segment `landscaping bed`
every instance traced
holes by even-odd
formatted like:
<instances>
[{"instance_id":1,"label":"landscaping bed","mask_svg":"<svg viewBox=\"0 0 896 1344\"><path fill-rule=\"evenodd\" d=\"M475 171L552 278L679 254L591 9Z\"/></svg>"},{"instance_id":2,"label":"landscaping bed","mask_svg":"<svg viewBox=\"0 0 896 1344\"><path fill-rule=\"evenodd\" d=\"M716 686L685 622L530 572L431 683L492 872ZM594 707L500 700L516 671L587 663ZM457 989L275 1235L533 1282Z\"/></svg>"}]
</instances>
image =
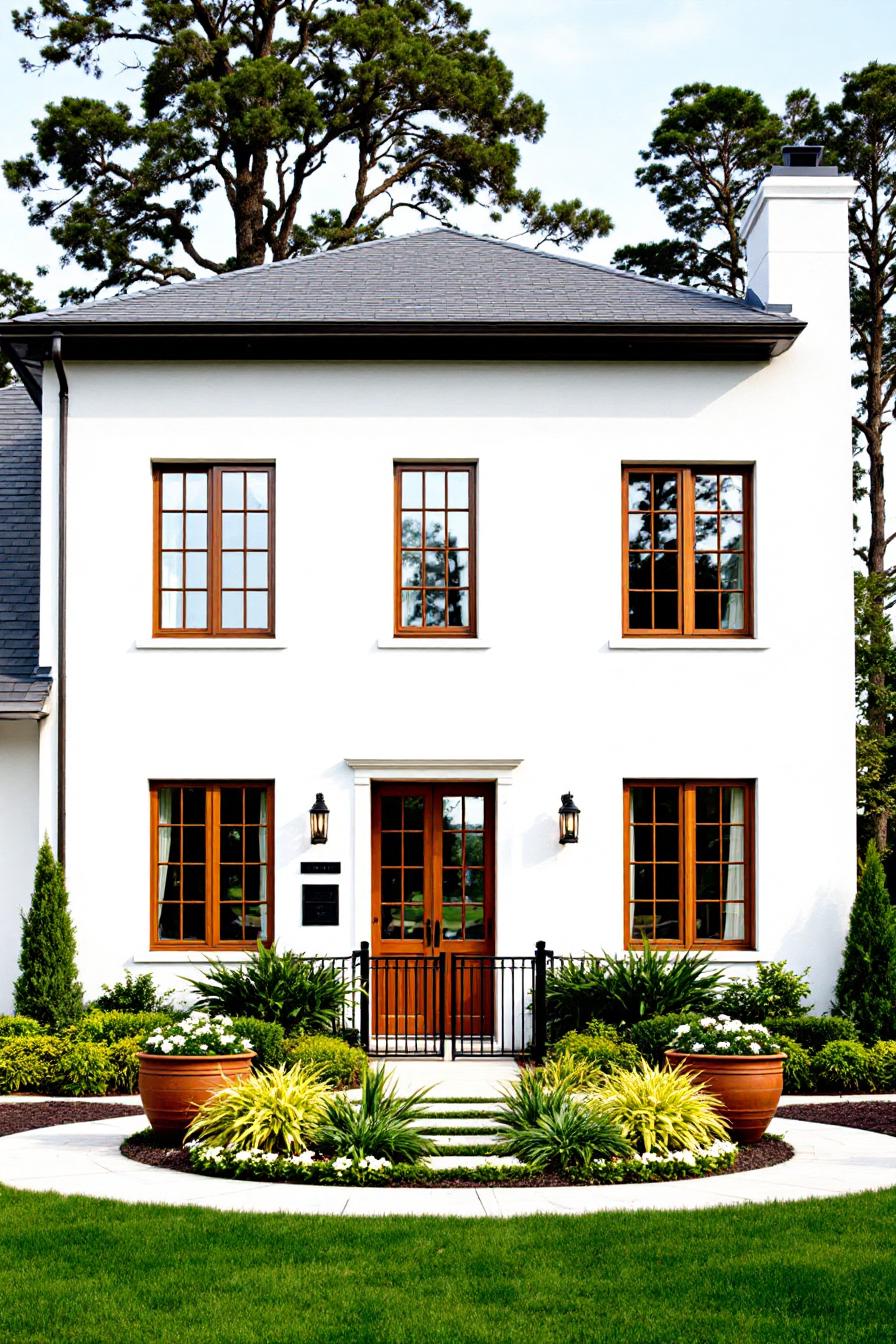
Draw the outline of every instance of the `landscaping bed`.
<instances>
[{"instance_id":1,"label":"landscaping bed","mask_svg":"<svg viewBox=\"0 0 896 1344\"><path fill-rule=\"evenodd\" d=\"M347 1172L342 1180L322 1179L313 1167L300 1167L286 1176L254 1167L244 1173L231 1170L199 1171L192 1165L190 1151L173 1144L169 1137L147 1130L127 1138L120 1148L123 1155L138 1162L171 1170L239 1179L308 1184L385 1184L393 1188L469 1188L497 1185L504 1187L561 1187L575 1185L627 1184L688 1179L770 1167L788 1161L793 1155L793 1148L780 1138L768 1137L753 1145L741 1147L731 1160L709 1170L694 1170L679 1162L661 1164L675 1169L671 1174L654 1170L654 1165L637 1162L606 1163L597 1173L557 1173L537 1171L524 1167L489 1166L443 1170L396 1165L389 1173L368 1172L360 1182Z\"/></svg>"},{"instance_id":2,"label":"landscaping bed","mask_svg":"<svg viewBox=\"0 0 896 1344\"><path fill-rule=\"evenodd\" d=\"M779 1108L777 1116L783 1118L862 1129L896 1137L896 1102L877 1101L871 1102L845 1102L810 1103Z\"/></svg>"},{"instance_id":3,"label":"landscaping bed","mask_svg":"<svg viewBox=\"0 0 896 1344\"><path fill-rule=\"evenodd\" d=\"M0 1137L46 1127L110 1118L143 1115L143 1106L101 1103L41 1101L43 1102L7 1103L0 1105Z\"/></svg>"}]
</instances>

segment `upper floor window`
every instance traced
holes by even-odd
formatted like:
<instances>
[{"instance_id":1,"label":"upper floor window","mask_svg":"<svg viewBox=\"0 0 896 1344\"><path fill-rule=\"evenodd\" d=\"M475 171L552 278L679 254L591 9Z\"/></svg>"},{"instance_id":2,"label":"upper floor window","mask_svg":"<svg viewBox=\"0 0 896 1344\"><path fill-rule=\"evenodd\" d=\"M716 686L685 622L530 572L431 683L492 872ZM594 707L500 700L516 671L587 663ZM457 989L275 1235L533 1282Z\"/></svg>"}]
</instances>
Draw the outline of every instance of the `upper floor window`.
<instances>
[{"instance_id":1,"label":"upper floor window","mask_svg":"<svg viewBox=\"0 0 896 1344\"><path fill-rule=\"evenodd\" d=\"M645 936L651 943L680 948L696 946L751 947L753 939L753 785L747 781L628 782L624 791L626 847L625 880L625 933L627 946L638 946Z\"/></svg>"},{"instance_id":2,"label":"upper floor window","mask_svg":"<svg viewBox=\"0 0 896 1344\"><path fill-rule=\"evenodd\" d=\"M623 473L625 560L623 587L624 633L641 635L743 637L752 633L752 474L746 467L627 467Z\"/></svg>"},{"instance_id":3,"label":"upper floor window","mask_svg":"<svg viewBox=\"0 0 896 1344\"><path fill-rule=\"evenodd\" d=\"M476 627L475 546L476 466L434 462L423 464L395 464L395 630L397 635L473 637Z\"/></svg>"},{"instance_id":4,"label":"upper floor window","mask_svg":"<svg viewBox=\"0 0 896 1344\"><path fill-rule=\"evenodd\" d=\"M180 636L263 636L273 634L273 540L274 468L270 466L158 466L154 470L155 526L154 634Z\"/></svg>"},{"instance_id":5,"label":"upper floor window","mask_svg":"<svg viewBox=\"0 0 896 1344\"><path fill-rule=\"evenodd\" d=\"M273 786L261 783L246 784L172 783L151 786L152 875L151 894L151 943L153 947L254 947L259 939L268 944L273 936Z\"/></svg>"}]
</instances>

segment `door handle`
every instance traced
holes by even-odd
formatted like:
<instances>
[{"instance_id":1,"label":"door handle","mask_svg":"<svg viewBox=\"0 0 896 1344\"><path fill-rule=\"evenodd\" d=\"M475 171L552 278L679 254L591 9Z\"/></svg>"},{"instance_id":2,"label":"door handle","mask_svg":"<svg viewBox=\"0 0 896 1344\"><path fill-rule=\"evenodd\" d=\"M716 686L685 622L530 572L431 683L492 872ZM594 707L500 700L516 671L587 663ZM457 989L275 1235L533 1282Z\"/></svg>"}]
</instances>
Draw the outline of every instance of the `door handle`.
<instances>
[{"instance_id":1,"label":"door handle","mask_svg":"<svg viewBox=\"0 0 896 1344\"><path fill-rule=\"evenodd\" d=\"M438 918L435 922L433 945L436 950L440 947L441 939L441 924Z\"/></svg>"},{"instance_id":2,"label":"door handle","mask_svg":"<svg viewBox=\"0 0 896 1344\"><path fill-rule=\"evenodd\" d=\"M425 932L424 941L426 946L431 946L432 942L431 918L427 918L425 922Z\"/></svg>"}]
</instances>

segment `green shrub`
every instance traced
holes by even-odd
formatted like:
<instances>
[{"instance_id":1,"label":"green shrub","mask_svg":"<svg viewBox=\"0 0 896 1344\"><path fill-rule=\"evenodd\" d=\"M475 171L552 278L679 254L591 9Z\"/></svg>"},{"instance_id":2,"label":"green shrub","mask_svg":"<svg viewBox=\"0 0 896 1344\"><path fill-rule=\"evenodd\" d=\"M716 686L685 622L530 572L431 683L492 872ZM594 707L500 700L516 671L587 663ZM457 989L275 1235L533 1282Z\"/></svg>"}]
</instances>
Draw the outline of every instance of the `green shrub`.
<instances>
[{"instance_id":1,"label":"green shrub","mask_svg":"<svg viewBox=\"0 0 896 1344\"><path fill-rule=\"evenodd\" d=\"M214 1014L225 1014L233 1017L248 1016L279 1024L288 1035L332 1032L340 1020L351 990L336 967L302 957L291 951L279 952L275 946L266 949L259 940L257 950L246 963L236 966L209 962L203 980L187 980L197 992L195 1006Z\"/></svg>"},{"instance_id":2,"label":"green shrub","mask_svg":"<svg viewBox=\"0 0 896 1344\"><path fill-rule=\"evenodd\" d=\"M834 1005L837 1012L852 1019L862 1040L870 1043L879 1038L889 1039L896 1036L896 916L887 890L884 869L873 840L868 846L859 885L851 913L842 964L836 983Z\"/></svg>"},{"instance_id":3,"label":"green shrub","mask_svg":"<svg viewBox=\"0 0 896 1344\"><path fill-rule=\"evenodd\" d=\"M858 1040L831 1041L818 1052L813 1061L813 1075L816 1089L821 1092L862 1092L870 1090L872 1083L872 1063L869 1050Z\"/></svg>"},{"instance_id":4,"label":"green shrub","mask_svg":"<svg viewBox=\"0 0 896 1344\"><path fill-rule=\"evenodd\" d=\"M777 1017L770 1018L765 1024L774 1035L785 1035L813 1053L832 1041L859 1039L854 1025L849 1019L832 1015L806 1015Z\"/></svg>"},{"instance_id":5,"label":"green shrub","mask_svg":"<svg viewBox=\"0 0 896 1344\"><path fill-rule=\"evenodd\" d=\"M398 1097L394 1086L387 1086L388 1076L383 1068L367 1070L362 1081L360 1102L354 1103L344 1094L331 1094L325 1102L323 1118L314 1135L314 1146L326 1154L359 1160L367 1157L384 1158L393 1163L414 1162L435 1150L433 1144L419 1132L415 1122L426 1118L425 1090L417 1091L405 1097Z\"/></svg>"},{"instance_id":6,"label":"green shrub","mask_svg":"<svg viewBox=\"0 0 896 1344\"><path fill-rule=\"evenodd\" d=\"M560 962L547 972L545 995L547 1032L549 1039L555 1039L571 1031L583 1031L588 1022L600 1016L604 1007L602 961L595 957L586 957L581 964L573 961Z\"/></svg>"},{"instance_id":7,"label":"green shrub","mask_svg":"<svg viewBox=\"0 0 896 1344\"><path fill-rule=\"evenodd\" d=\"M585 1170L597 1160L632 1156L632 1146L616 1123L589 1104L575 1100L564 1088L547 1088L544 1092L541 1113L528 1123L520 1123L511 1118L503 1121L501 1112L497 1118L504 1126L502 1135L495 1147L495 1152L515 1157L536 1169L564 1173Z\"/></svg>"},{"instance_id":8,"label":"green shrub","mask_svg":"<svg viewBox=\"0 0 896 1344\"><path fill-rule=\"evenodd\" d=\"M597 1018L593 1018L588 1021L583 1029L584 1035L598 1037L608 1040L617 1041L623 1040L623 1035L618 1027L602 1021Z\"/></svg>"},{"instance_id":9,"label":"green shrub","mask_svg":"<svg viewBox=\"0 0 896 1344\"><path fill-rule=\"evenodd\" d=\"M46 836L39 852L29 910L22 920L22 939L19 960L19 974L14 987L15 1012L34 1018L55 1031L78 1019L82 1011L82 991L77 979L75 960L75 935L69 911L63 871L54 856Z\"/></svg>"},{"instance_id":10,"label":"green shrub","mask_svg":"<svg viewBox=\"0 0 896 1344\"><path fill-rule=\"evenodd\" d=\"M52 1035L15 1036L0 1045L0 1093L29 1092L45 1093L52 1091L56 1066L63 1049L63 1041Z\"/></svg>"},{"instance_id":11,"label":"green shrub","mask_svg":"<svg viewBox=\"0 0 896 1344\"><path fill-rule=\"evenodd\" d=\"M896 1092L896 1040L883 1040L875 1043L869 1050L872 1080L875 1090L886 1092Z\"/></svg>"},{"instance_id":12,"label":"green shrub","mask_svg":"<svg viewBox=\"0 0 896 1344\"><path fill-rule=\"evenodd\" d=\"M367 1057L364 1051L350 1045L338 1038L317 1035L288 1038L284 1046L285 1057L290 1064L297 1063L315 1067L331 1089L355 1088L359 1085L367 1067Z\"/></svg>"},{"instance_id":13,"label":"green shrub","mask_svg":"<svg viewBox=\"0 0 896 1344\"><path fill-rule=\"evenodd\" d=\"M167 1026L175 1020L171 1013L159 1012L130 1012L114 1010L107 1011L91 1010L76 1024L75 1032L77 1039L104 1044L109 1044L132 1037L138 1037L143 1040L160 1026Z\"/></svg>"},{"instance_id":14,"label":"green shrub","mask_svg":"<svg viewBox=\"0 0 896 1344\"><path fill-rule=\"evenodd\" d=\"M805 1011L801 1003L809 996L808 969L802 974L787 968L786 961L758 963L755 978L734 978L724 984L716 1009L744 1023L765 1023L769 1017L800 1015Z\"/></svg>"},{"instance_id":15,"label":"green shrub","mask_svg":"<svg viewBox=\"0 0 896 1344\"><path fill-rule=\"evenodd\" d=\"M655 1068L643 1062L639 1069L617 1072L609 1076L594 1097L594 1103L601 1113L613 1120L639 1152L665 1153L709 1147L716 1139L728 1139L728 1131L719 1114L720 1102L701 1088L681 1069Z\"/></svg>"},{"instance_id":16,"label":"green shrub","mask_svg":"<svg viewBox=\"0 0 896 1344\"><path fill-rule=\"evenodd\" d=\"M557 1061L565 1058L578 1065L585 1066L589 1073L607 1073L618 1067L631 1067L639 1063L641 1057L637 1048L630 1043L580 1032L569 1032L549 1048L549 1059Z\"/></svg>"},{"instance_id":17,"label":"green shrub","mask_svg":"<svg viewBox=\"0 0 896 1344\"><path fill-rule=\"evenodd\" d=\"M26 1016L18 1015L0 1015L0 1042L17 1037L45 1034L46 1028L34 1019Z\"/></svg>"},{"instance_id":18,"label":"green shrub","mask_svg":"<svg viewBox=\"0 0 896 1344\"><path fill-rule=\"evenodd\" d=\"M632 1042L643 1057L656 1066L662 1066L665 1062L665 1051L670 1048L676 1027L684 1023L695 1025L699 1022L701 1014L670 1013L644 1019L632 1025L629 1032Z\"/></svg>"},{"instance_id":19,"label":"green shrub","mask_svg":"<svg viewBox=\"0 0 896 1344\"><path fill-rule=\"evenodd\" d=\"M233 1022L233 1030L236 1035L251 1040L256 1053L256 1058L253 1062L253 1068L257 1070L276 1067L284 1062L284 1030L279 1024L252 1017L234 1017Z\"/></svg>"},{"instance_id":20,"label":"green shrub","mask_svg":"<svg viewBox=\"0 0 896 1344\"><path fill-rule=\"evenodd\" d=\"M284 1065L252 1074L215 1093L201 1107L187 1131L186 1138L209 1144L242 1149L258 1148L266 1152L300 1152L307 1149L322 1117L326 1091L325 1085L313 1070L296 1067L288 1069Z\"/></svg>"},{"instance_id":21,"label":"green shrub","mask_svg":"<svg viewBox=\"0 0 896 1344\"><path fill-rule=\"evenodd\" d=\"M134 976L131 971L126 970L122 981L117 982L111 986L103 984L101 993L89 1007L103 1011L119 1011L127 1013L150 1013L169 1012L173 991L159 992L151 972Z\"/></svg>"},{"instance_id":22,"label":"green shrub","mask_svg":"<svg viewBox=\"0 0 896 1344\"><path fill-rule=\"evenodd\" d=\"M107 1049L112 1072L109 1090L128 1095L137 1094L140 1062L139 1057L143 1044L141 1038L135 1036L122 1038L108 1044Z\"/></svg>"},{"instance_id":23,"label":"green shrub","mask_svg":"<svg viewBox=\"0 0 896 1344\"><path fill-rule=\"evenodd\" d=\"M787 1056L783 1064L783 1088L786 1093L800 1093L812 1090L813 1082L812 1058L808 1050L794 1040L778 1034L777 1039L781 1048Z\"/></svg>"},{"instance_id":24,"label":"green shrub","mask_svg":"<svg viewBox=\"0 0 896 1344\"><path fill-rule=\"evenodd\" d=\"M108 1046L97 1042L71 1039L64 1042L62 1052L55 1066L54 1091L64 1096L99 1096L107 1093L113 1080L113 1067Z\"/></svg>"}]
</instances>

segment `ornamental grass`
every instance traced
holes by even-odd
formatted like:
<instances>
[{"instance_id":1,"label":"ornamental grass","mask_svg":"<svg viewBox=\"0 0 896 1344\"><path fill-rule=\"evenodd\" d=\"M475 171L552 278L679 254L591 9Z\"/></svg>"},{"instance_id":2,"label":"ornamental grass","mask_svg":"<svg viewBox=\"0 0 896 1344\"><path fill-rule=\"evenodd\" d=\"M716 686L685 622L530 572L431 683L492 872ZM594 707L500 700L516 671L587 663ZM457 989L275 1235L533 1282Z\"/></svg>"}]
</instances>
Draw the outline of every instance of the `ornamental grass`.
<instances>
[{"instance_id":1,"label":"ornamental grass","mask_svg":"<svg viewBox=\"0 0 896 1344\"><path fill-rule=\"evenodd\" d=\"M719 1113L721 1104L681 1069L657 1068L644 1063L637 1069L617 1072L608 1076L593 1095L593 1103L599 1112L615 1122L638 1152L664 1154L684 1150L708 1149L717 1140L728 1140L728 1131Z\"/></svg>"},{"instance_id":2,"label":"ornamental grass","mask_svg":"<svg viewBox=\"0 0 896 1344\"><path fill-rule=\"evenodd\" d=\"M326 1085L316 1070L300 1066L290 1068L281 1065L251 1075L216 1093L204 1103L185 1134L188 1140L242 1150L291 1153L305 1151L320 1122L328 1094Z\"/></svg>"}]
</instances>

